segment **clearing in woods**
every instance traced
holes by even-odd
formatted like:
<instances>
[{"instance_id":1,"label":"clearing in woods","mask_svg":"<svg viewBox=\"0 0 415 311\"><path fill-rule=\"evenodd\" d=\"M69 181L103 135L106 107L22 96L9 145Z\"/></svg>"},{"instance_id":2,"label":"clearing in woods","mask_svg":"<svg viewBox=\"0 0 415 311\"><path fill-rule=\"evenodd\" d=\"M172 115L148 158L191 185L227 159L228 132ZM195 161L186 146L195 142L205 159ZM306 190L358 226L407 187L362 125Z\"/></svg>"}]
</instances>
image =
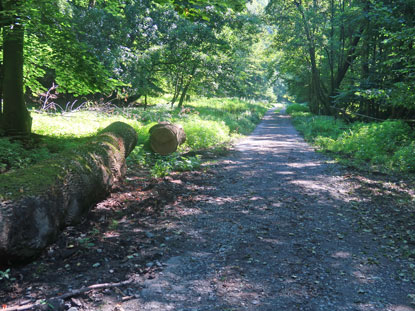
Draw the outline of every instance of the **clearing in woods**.
<instances>
[{"instance_id":1,"label":"clearing in woods","mask_svg":"<svg viewBox=\"0 0 415 311\"><path fill-rule=\"evenodd\" d=\"M199 172L178 173L166 178L148 181L147 177L136 176L134 168L130 169L128 181L120 190L93 210L86 223L75 229L70 228L54 246L39 261L12 271L18 276L14 284L2 289L0 301L6 300L9 307L27 299L49 298L90 284L131 280L127 286L92 290L62 301L55 300L56 308L79 310L173 310L177 311L274 310L348 310L405 311L414 310L414 253L404 251L414 247L413 241L401 241L399 237L407 217L413 217L413 194L402 181L390 182L385 175L367 176L347 171L312 149L293 128L288 117L271 109L252 135L238 143L230 154Z\"/></svg>"}]
</instances>

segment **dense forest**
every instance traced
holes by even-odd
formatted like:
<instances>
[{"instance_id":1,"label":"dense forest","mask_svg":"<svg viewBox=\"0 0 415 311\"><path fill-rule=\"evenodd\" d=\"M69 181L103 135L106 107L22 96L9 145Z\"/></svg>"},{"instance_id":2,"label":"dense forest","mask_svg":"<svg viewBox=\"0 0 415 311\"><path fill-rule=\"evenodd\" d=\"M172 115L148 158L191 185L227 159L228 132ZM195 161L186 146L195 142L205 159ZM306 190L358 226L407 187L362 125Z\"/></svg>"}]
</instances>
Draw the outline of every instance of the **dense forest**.
<instances>
[{"instance_id":1,"label":"dense forest","mask_svg":"<svg viewBox=\"0 0 415 311\"><path fill-rule=\"evenodd\" d=\"M264 27L258 14L243 10L245 1L63 1L5 1L1 2L2 18L2 45L3 49L2 72L2 127L5 131L30 132L30 122L25 103L37 103L46 106L53 102L53 107L63 107L74 102L108 102L125 106L138 100L146 104L148 96L171 94L171 105L177 104L181 106L188 95L255 98L264 98L272 94L268 65L270 61L265 53Z\"/></svg>"},{"instance_id":2,"label":"dense forest","mask_svg":"<svg viewBox=\"0 0 415 311\"><path fill-rule=\"evenodd\" d=\"M205 96L273 99L284 92L283 82L294 102L307 102L313 113L383 119L412 119L414 115L414 4L413 0L387 1L275 1L254 1L248 4L248 11L244 1L64 1L5 1L1 2L2 47L1 90L3 100L1 126L6 131L30 132L30 119L24 105L37 102L47 106L51 97L58 97L53 103L64 106L80 98L90 101L113 102L126 105L137 101L146 102L148 97L171 93L171 105L177 104L181 107L188 94Z\"/></svg>"},{"instance_id":3,"label":"dense forest","mask_svg":"<svg viewBox=\"0 0 415 311\"><path fill-rule=\"evenodd\" d=\"M280 52L276 68L288 87L289 92L297 102L308 102L312 112L331 115L349 113L354 117L364 115L366 119L413 119L415 111L414 100L415 57L414 42L415 33L414 18L415 2L411 0L385 1L352 1L348 0L306 1L299 0L287 1L279 1L271 0L267 7L267 19L274 27L273 48Z\"/></svg>"}]
</instances>

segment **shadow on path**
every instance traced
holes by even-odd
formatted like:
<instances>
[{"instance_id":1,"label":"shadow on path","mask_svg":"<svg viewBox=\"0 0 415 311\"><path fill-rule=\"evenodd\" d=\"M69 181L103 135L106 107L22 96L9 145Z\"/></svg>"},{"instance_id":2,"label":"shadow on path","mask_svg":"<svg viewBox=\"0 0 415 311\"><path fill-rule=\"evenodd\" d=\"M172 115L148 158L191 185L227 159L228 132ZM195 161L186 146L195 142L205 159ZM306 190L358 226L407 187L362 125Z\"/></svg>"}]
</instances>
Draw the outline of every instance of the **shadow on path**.
<instances>
[{"instance_id":1,"label":"shadow on path","mask_svg":"<svg viewBox=\"0 0 415 311\"><path fill-rule=\"evenodd\" d=\"M263 121L249 137L237 144L235 153L214 165L208 176L201 174L182 180L181 188L191 192L190 196L179 196L174 205L176 216L162 225L166 247L174 250L171 258L164 262L165 268L152 279L144 281L138 298L120 304L124 310L173 310L177 311L228 310L349 310L406 311L412 310L408 294L414 294L414 282L397 278L402 262L389 260L373 234L361 231L354 215L359 198L352 195L340 168L312 149L296 132L287 116L276 114L272 109L266 115ZM116 310L108 303L101 310Z\"/></svg>"}]
</instances>

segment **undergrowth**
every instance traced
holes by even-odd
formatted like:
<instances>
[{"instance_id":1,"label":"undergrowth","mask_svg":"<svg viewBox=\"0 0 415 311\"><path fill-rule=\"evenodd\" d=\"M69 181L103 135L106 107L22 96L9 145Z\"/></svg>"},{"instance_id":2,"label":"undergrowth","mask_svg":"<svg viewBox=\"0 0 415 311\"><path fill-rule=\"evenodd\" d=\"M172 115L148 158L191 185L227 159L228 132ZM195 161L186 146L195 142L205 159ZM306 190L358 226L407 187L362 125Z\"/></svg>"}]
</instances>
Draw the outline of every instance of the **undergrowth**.
<instances>
[{"instance_id":1,"label":"undergrowth","mask_svg":"<svg viewBox=\"0 0 415 311\"><path fill-rule=\"evenodd\" d=\"M24 168L41 160L43 160L51 157L51 154L47 148L41 147L34 149L29 146L25 147L22 143L17 141L13 142L5 138L0 138L0 173L12 169Z\"/></svg>"},{"instance_id":2,"label":"undergrowth","mask_svg":"<svg viewBox=\"0 0 415 311\"><path fill-rule=\"evenodd\" d=\"M374 122L370 123L356 122L351 124L347 124L343 121L330 116L319 116L311 114L306 106L297 104L293 104L287 108L287 112L289 112L293 118L293 122L296 127L304 136L306 140L311 142L321 150L332 153L338 160L354 167L363 168L365 167L385 172L392 171L404 173L415 173L415 136L412 129L405 123L401 121L388 120L383 122Z\"/></svg>"},{"instance_id":3,"label":"undergrowth","mask_svg":"<svg viewBox=\"0 0 415 311\"><path fill-rule=\"evenodd\" d=\"M270 106L264 103L242 101L237 99L219 98L210 99L202 98L189 102L181 109L173 108L160 97L159 103L151 106L145 110L140 107L116 108L100 111L96 109L61 113L43 113L36 111L30 112L33 119L33 132L42 137L35 147L29 150L19 143L12 143L6 138L0 138L0 172L12 169L24 168L36 162L53 156L59 152L63 152L85 142L88 137L93 135L115 121L120 121L130 124L137 132L139 141L137 146L128 159L129 162L149 167L154 176L163 176L172 171L193 169L200 165L200 158L196 156L182 156L181 154L190 152L194 154L198 151L208 149L219 152L234 139L251 132ZM148 129L159 121L168 121L182 126L187 136L186 142L174 154L164 157L152 154L145 145L149 138ZM151 100L157 103L157 98Z\"/></svg>"}]
</instances>

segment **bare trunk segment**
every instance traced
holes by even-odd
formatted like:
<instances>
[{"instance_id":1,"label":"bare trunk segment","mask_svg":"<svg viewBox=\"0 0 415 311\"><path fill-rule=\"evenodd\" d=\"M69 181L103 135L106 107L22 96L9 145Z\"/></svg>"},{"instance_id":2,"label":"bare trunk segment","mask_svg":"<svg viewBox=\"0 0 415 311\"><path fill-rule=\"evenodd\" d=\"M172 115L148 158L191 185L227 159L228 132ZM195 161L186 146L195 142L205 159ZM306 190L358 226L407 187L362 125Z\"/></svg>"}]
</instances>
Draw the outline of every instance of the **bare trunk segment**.
<instances>
[{"instance_id":1,"label":"bare trunk segment","mask_svg":"<svg viewBox=\"0 0 415 311\"><path fill-rule=\"evenodd\" d=\"M1 127L5 130L8 135L27 135L31 133L31 126L32 120L24 102L23 77L23 56L24 30L21 25L13 25L13 27L8 26L3 28L3 81L2 79L3 101L2 122Z\"/></svg>"},{"instance_id":2,"label":"bare trunk segment","mask_svg":"<svg viewBox=\"0 0 415 311\"><path fill-rule=\"evenodd\" d=\"M64 227L79 221L82 217L95 203L104 198L124 176L126 168L125 159L134 148L137 142L137 134L131 126L121 122L115 122L106 128L86 144L67 153L43 162L26 169L14 171L0 175L0 265L29 260L40 254L43 249L57 238L60 232Z\"/></svg>"}]
</instances>

